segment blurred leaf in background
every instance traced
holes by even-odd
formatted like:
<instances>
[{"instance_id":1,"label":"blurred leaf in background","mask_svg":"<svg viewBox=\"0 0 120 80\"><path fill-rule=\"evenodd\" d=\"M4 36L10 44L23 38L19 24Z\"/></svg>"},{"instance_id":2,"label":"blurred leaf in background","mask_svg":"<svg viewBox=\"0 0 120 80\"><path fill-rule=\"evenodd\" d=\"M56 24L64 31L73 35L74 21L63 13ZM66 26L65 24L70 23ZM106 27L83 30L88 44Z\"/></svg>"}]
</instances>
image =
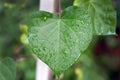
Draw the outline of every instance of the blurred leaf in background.
<instances>
[{"instance_id":1,"label":"blurred leaf in background","mask_svg":"<svg viewBox=\"0 0 120 80\"><path fill-rule=\"evenodd\" d=\"M10 58L6 58L0 61L0 80L15 80L16 74L16 64L14 60Z\"/></svg>"},{"instance_id":2,"label":"blurred leaf in background","mask_svg":"<svg viewBox=\"0 0 120 80\"><path fill-rule=\"evenodd\" d=\"M0 55L1 57L3 47L4 41L4 37L1 36L0 39Z\"/></svg>"},{"instance_id":3,"label":"blurred leaf in background","mask_svg":"<svg viewBox=\"0 0 120 80\"><path fill-rule=\"evenodd\" d=\"M32 57L30 56L25 57L27 58L22 58L19 60L17 60L17 64L18 74L16 77L16 80L35 80L35 72L36 66L36 62L33 56Z\"/></svg>"},{"instance_id":4,"label":"blurred leaf in background","mask_svg":"<svg viewBox=\"0 0 120 80\"><path fill-rule=\"evenodd\" d=\"M107 77L105 72L104 69L103 69L98 65L94 62L94 58L90 57L89 55L83 54L80 58L81 64L78 65L80 66L76 65L78 66L75 70L75 72L77 76L77 80L107 80Z\"/></svg>"},{"instance_id":5,"label":"blurred leaf in background","mask_svg":"<svg viewBox=\"0 0 120 80\"><path fill-rule=\"evenodd\" d=\"M74 1L75 0L61 0L62 2L62 9L64 9L68 7L68 6L72 6Z\"/></svg>"},{"instance_id":6,"label":"blurred leaf in background","mask_svg":"<svg viewBox=\"0 0 120 80\"><path fill-rule=\"evenodd\" d=\"M117 16L117 24L119 28L120 26L120 0L117 0L116 3Z\"/></svg>"}]
</instances>

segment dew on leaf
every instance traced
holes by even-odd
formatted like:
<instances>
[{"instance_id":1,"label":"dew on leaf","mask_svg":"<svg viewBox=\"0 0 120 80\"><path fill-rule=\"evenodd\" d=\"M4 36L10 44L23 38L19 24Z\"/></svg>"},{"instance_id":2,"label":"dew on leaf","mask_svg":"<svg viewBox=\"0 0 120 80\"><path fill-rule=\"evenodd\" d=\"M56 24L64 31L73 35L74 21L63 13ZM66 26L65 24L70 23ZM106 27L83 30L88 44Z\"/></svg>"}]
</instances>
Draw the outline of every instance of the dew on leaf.
<instances>
[{"instance_id":1,"label":"dew on leaf","mask_svg":"<svg viewBox=\"0 0 120 80\"><path fill-rule=\"evenodd\" d=\"M44 42L46 40L43 39L40 41Z\"/></svg>"},{"instance_id":2,"label":"dew on leaf","mask_svg":"<svg viewBox=\"0 0 120 80\"><path fill-rule=\"evenodd\" d=\"M81 24L85 24L82 20L81 23Z\"/></svg>"},{"instance_id":3,"label":"dew on leaf","mask_svg":"<svg viewBox=\"0 0 120 80\"><path fill-rule=\"evenodd\" d=\"M85 26L84 25L85 24L90 24L87 21L89 21L89 19L85 17L84 19L87 20L85 23L84 20L82 20L83 22L83 24L81 22L79 19L83 19L83 16L87 15L89 14L83 14L86 10L82 9L80 9L77 7L70 7L66 10L62 12L64 13L61 15L65 15L63 17L61 16L62 19L61 20L55 19L51 20L47 19L48 20L43 20L43 18L46 19L44 13L45 12L42 12L44 16L42 18L43 21L39 21L39 24L36 24L34 28L33 27L34 32L33 30L32 32L32 27L29 33L30 34L36 34L29 37L30 43L30 45L34 48L39 48L37 49L39 50L35 49L35 54L39 55L38 57L43 61L49 65L53 70L55 73L59 74L71 66L78 58L80 54L79 51L79 47L83 48L83 46L86 47L88 46L89 42L88 42L87 42L87 46L86 44L82 44L87 40L87 41L90 40L89 41L92 40L88 37L89 33L86 33L84 32L88 32L91 31L91 27L85 27L85 29L84 31L81 27ZM49 28L45 26L47 25L45 24L49 24ZM86 38L82 37L84 36L88 38ZM78 42L81 40L81 43ZM79 10L78 12L75 10ZM74 14L77 14L77 16L75 15ZM41 12L40 15L42 15ZM83 35L84 33L85 33L85 35ZM73 14L74 11L75 13ZM45 28L40 28L43 27ZM52 30L54 29L55 31ZM56 35L59 34L61 35ZM48 39L45 38L47 37ZM83 38L85 39L80 39ZM49 12L48 14L50 14ZM79 14L80 12L81 14ZM79 33L80 32L82 33ZM42 35L43 34L45 35ZM58 46L60 47L57 47Z\"/></svg>"},{"instance_id":4,"label":"dew on leaf","mask_svg":"<svg viewBox=\"0 0 120 80\"><path fill-rule=\"evenodd\" d=\"M48 17L44 17L44 20L48 19L46 18Z\"/></svg>"},{"instance_id":5,"label":"dew on leaf","mask_svg":"<svg viewBox=\"0 0 120 80\"><path fill-rule=\"evenodd\" d=\"M68 54L68 51L66 49L64 52L65 56L69 55Z\"/></svg>"}]
</instances>

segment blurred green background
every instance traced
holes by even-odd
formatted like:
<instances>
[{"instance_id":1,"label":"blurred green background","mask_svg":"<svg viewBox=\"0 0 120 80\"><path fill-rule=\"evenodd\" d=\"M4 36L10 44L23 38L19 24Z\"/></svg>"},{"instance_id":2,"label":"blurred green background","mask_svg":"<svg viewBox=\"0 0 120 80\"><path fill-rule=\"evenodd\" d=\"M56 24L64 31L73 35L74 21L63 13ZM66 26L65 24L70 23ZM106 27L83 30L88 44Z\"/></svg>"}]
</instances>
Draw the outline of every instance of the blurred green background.
<instances>
[{"instance_id":1,"label":"blurred green background","mask_svg":"<svg viewBox=\"0 0 120 80\"><path fill-rule=\"evenodd\" d=\"M35 59L31 53L28 50L25 44L23 44L25 38L23 37L27 34L26 32L27 28L26 27L26 18L29 13L34 11L38 10L39 6L39 0L0 0L0 59L1 59L5 57L11 57L15 60L16 60L17 67L17 71L16 80L35 80L35 71L36 63Z\"/></svg>"},{"instance_id":2,"label":"blurred green background","mask_svg":"<svg viewBox=\"0 0 120 80\"><path fill-rule=\"evenodd\" d=\"M11 57L16 61L17 67L16 80L35 80L36 60L33 54L28 50L27 43L28 42L26 37L27 35L27 30L26 19L28 14L34 11L39 10L39 0L0 0L0 59L2 59L5 57ZM62 80L120 80L120 5L120 1L114 0L117 12L117 27L116 31L117 35L115 36L102 36L94 37L87 51L83 52L83 53L77 63L76 63L64 73L61 77ZM68 6L72 5L73 1L74 0L62 0L62 9L66 8Z\"/></svg>"}]
</instances>

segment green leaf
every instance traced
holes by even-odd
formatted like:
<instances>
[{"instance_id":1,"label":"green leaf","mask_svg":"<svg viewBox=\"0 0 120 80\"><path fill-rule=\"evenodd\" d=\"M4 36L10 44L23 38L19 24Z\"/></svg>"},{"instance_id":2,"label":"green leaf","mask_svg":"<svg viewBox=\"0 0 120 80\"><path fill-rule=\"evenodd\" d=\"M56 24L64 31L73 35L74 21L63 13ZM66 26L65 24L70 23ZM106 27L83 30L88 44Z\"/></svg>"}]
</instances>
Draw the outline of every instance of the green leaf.
<instances>
[{"instance_id":1,"label":"green leaf","mask_svg":"<svg viewBox=\"0 0 120 80\"><path fill-rule=\"evenodd\" d=\"M3 45L5 41L5 37L4 37L0 35L0 57L2 55L3 47Z\"/></svg>"},{"instance_id":2,"label":"green leaf","mask_svg":"<svg viewBox=\"0 0 120 80\"><path fill-rule=\"evenodd\" d=\"M81 53L81 51L84 51L88 46L92 38L92 32L91 21L87 11L84 8L80 7L70 7L62 11L62 13L61 18L57 18L57 16L53 14L46 12L41 11L36 13L32 13L34 14L30 15L29 36L29 41L31 48L36 55L43 61L47 64L48 64L51 69L57 74L59 74L69 68L79 57Z\"/></svg>"},{"instance_id":3,"label":"green leaf","mask_svg":"<svg viewBox=\"0 0 120 80\"><path fill-rule=\"evenodd\" d=\"M16 66L15 61L14 61L10 58L6 58L1 61L0 62L0 80L15 80L16 72Z\"/></svg>"},{"instance_id":4,"label":"green leaf","mask_svg":"<svg viewBox=\"0 0 120 80\"><path fill-rule=\"evenodd\" d=\"M115 34L116 20L116 12L113 6L112 0L75 0L74 5L79 6L83 6L89 13L90 14L93 25L93 30L95 35L108 35Z\"/></svg>"},{"instance_id":5,"label":"green leaf","mask_svg":"<svg viewBox=\"0 0 120 80\"><path fill-rule=\"evenodd\" d=\"M61 3L62 7L61 5L62 9L64 9L68 7L73 5L74 0L61 0ZM67 5L66 3L67 1Z\"/></svg>"}]
</instances>

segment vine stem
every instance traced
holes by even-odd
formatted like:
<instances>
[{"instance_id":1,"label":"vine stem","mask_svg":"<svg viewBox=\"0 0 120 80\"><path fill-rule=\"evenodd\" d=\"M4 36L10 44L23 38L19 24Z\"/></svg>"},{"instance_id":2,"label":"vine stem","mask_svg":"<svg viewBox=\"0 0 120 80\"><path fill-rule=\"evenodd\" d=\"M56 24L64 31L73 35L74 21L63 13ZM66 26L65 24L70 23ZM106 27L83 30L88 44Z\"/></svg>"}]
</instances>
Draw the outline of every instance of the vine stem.
<instances>
[{"instance_id":1,"label":"vine stem","mask_svg":"<svg viewBox=\"0 0 120 80\"><path fill-rule=\"evenodd\" d=\"M56 9L55 10L57 11L55 11L60 19L62 11L61 6L61 0L56 0L57 5L56 3L55 7Z\"/></svg>"},{"instance_id":2,"label":"vine stem","mask_svg":"<svg viewBox=\"0 0 120 80\"><path fill-rule=\"evenodd\" d=\"M64 74L62 72L60 75L56 75L55 78L55 80L62 80L64 76Z\"/></svg>"},{"instance_id":3,"label":"vine stem","mask_svg":"<svg viewBox=\"0 0 120 80\"><path fill-rule=\"evenodd\" d=\"M59 2L58 5L59 6L58 9L58 15L60 19L61 16L61 11L62 13L61 8L61 0L57 1Z\"/></svg>"}]
</instances>

